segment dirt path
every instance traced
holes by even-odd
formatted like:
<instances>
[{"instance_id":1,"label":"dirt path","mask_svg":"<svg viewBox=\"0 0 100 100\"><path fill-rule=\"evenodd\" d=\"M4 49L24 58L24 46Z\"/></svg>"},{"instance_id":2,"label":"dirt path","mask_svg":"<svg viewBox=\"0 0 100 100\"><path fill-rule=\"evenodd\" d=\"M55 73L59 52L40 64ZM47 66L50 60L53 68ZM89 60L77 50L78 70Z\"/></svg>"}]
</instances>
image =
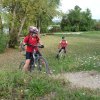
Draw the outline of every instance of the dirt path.
<instances>
[{"instance_id":1,"label":"dirt path","mask_svg":"<svg viewBox=\"0 0 100 100\"><path fill-rule=\"evenodd\" d=\"M22 53L17 50L13 49L7 49L5 53L1 54L0 55L0 70L13 70L18 69L19 65L23 58L24 56L21 54Z\"/></svg>"},{"instance_id":2,"label":"dirt path","mask_svg":"<svg viewBox=\"0 0 100 100\"><path fill-rule=\"evenodd\" d=\"M53 77L62 78L66 81L69 81L70 82L72 86L80 87L84 87L88 88L95 89L99 88L100 90L100 73L99 73L95 71L85 71L81 72L77 72L69 73L60 74L56 76ZM11 70L18 69L18 67L24 56L17 50L12 49L8 49L5 53L1 54L0 55L0 70Z\"/></svg>"},{"instance_id":3,"label":"dirt path","mask_svg":"<svg viewBox=\"0 0 100 100\"><path fill-rule=\"evenodd\" d=\"M95 71L82 71L80 72L76 72L70 73L60 74L55 77L59 78L63 78L65 81L69 81L71 85L77 87L81 87L93 89L100 89L100 73L99 73Z\"/></svg>"}]
</instances>

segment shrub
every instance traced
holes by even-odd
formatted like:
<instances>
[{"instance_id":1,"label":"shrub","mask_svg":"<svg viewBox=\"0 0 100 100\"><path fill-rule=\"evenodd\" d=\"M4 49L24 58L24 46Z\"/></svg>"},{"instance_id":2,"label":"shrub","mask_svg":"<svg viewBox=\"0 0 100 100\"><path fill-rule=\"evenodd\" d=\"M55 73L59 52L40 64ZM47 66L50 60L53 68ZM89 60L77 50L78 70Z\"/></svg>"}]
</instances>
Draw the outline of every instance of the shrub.
<instances>
[{"instance_id":1,"label":"shrub","mask_svg":"<svg viewBox=\"0 0 100 100\"><path fill-rule=\"evenodd\" d=\"M61 30L60 25L52 25L52 28L48 31L53 32L61 32Z\"/></svg>"},{"instance_id":2,"label":"shrub","mask_svg":"<svg viewBox=\"0 0 100 100\"><path fill-rule=\"evenodd\" d=\"M7 45L9 38L7 35L1 34L0 35L0 53L4 52L7 46Z\"/></svg>"},{"instance_id":3,"label":"shrub","mask_svg":"<svg viewBox=\"0 0 100 100\"><path fill-rule=\"evenodd\" d=\"M11 48L15 48L15 47L18 43L18 37L16 32L11 32L13 33L10 33L9 46Z\"/></svg>"}]
</instances>

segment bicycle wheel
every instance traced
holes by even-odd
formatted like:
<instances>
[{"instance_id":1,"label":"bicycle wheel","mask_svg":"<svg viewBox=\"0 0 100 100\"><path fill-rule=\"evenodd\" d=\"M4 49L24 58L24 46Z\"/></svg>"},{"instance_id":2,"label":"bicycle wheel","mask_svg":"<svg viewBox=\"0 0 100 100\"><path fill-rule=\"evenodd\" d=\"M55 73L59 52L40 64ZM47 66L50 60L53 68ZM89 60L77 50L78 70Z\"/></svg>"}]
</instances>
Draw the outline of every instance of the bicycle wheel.
<instances>
[{"instance_id":1,"label":"bicycle wheel","mask_svg":"<svg viewBox=\"0 0 100 100\"><path fill-rule=\"evenodd\" d=\"M59 59L64 59L65 58L65 54L63 49L59 54Z\"/></svg>"},{"instance_id":2,"label":"bicycle wheel","mask_svg":"<svg viewBox=\"0 0 100 100\"><path fill-rule=\"evenodd\" d=\"M41 55L38 60L38 70L45 73L50 74L50 71L47 60L43 57Z\"/></svg>"},{"instance_id":3,"label":"bicycle wheel","mask_svg":"<svg viewBox=\"0 0 100 100\"><path fill-rule=\"evenodd\" d=\"M22 61L19 66L19 69L22 70L24 65L26 64L24 63L26 62Z\"/></svg>"},{"instance_id":4,"label":"bicycle wheel","mask_svg":"<svg viewBox=\"0 0 100 100\"><path fill-rule=\"evenodd\" d=\"M34 69L35 67L34 63L35 65L34 61L31 61L29 67L30 65L30 71L31 73Z\"/></svg>"}]
</instances>

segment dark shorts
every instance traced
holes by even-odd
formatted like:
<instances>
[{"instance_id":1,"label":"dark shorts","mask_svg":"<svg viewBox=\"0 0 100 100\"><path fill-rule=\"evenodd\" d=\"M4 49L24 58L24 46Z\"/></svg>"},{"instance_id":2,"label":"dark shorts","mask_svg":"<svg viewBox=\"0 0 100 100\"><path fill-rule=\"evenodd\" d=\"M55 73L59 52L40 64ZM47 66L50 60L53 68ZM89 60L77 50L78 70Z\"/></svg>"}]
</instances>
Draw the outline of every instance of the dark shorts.
<instances>
[{"instance_id":1,"label":"dark shorts","mask_svg":"<svg viewBox=\"0 0 100 100\"><path fill-rule=\"evenodd\" d=\"M59 50L59 54L63 49L65 54L66 53L66 49L67 48L63 47Z\"/></svg>"},{"instance_id":2,"label":"dark shorts","mask_svg":"<svg viewBox=\"0 0 100 100\"><path fill-rule=\"evenodd\" d=\"M31 59L32 57L32 53L30 52L26 52L26 59Z\"/></svg>"},{"instance_id":3,"label":"dark shorts","mask_svg":"<svg viewBox=\"0 0 100 100\"><path fill-rule=\"evenodd\" d=\"M33 57L32 53L30 52L26 52L26 59L32 59ZM40 52L38 51L35 52L40 56L42 56Z\"/></svg>"}]
</instances>

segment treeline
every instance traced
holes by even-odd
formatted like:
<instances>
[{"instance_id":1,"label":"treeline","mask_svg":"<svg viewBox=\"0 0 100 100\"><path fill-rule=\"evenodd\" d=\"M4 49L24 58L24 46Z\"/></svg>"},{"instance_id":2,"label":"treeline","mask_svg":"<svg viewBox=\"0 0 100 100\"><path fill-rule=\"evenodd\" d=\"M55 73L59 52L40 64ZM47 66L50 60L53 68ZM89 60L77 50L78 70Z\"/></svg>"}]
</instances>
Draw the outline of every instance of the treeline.
<instances>
[{"instance_id":1,"label":"treeline","mask_svg":"<svg viewBox=\"0 0 100 100\"><path fill-rule=\"evenodd\" d=\"M4 30L3 29L5 28L9 30L8 32L9 36L9 47L15 47L15 46L17 43L19 37L22 33L25 34L28 32L28 26L33 25L37 26L40 32L46 31L47 26L52 22L52 18L58 14L58 11L56 10L58 7L60 3L60 0L1 0L0 3L0 29L1 33L4 33Z\"/></svg>"},{"instance_id":2,"label":"treeline","mask_svg":"<svg viewBox=\"0 0 100 100\"><path fill-rule=\"evenodd\" d=\"M87 11L81 11L81 8L79 6L75 6L74 9L69 10L69 12L68 13L63 15L62 19L60 24L62 32L63 31L75 31L73 32L82 31L87 31L96 30L100 30L100 21L95 21L97 20L92 19L92 15L90 10L88 9L85 10Z\"/></svg>"},{"instance_id":3,"label":"treeline","mask_svg":"<svg viewBox=\"0 0 100 100\"><path fill-rule=\"evenodd\" d=\"M28 26L33 25L37 26L39 30L40 33L44 33L58 31L76 31L74 32L81 31L99 30L100 30L100 21L95 21L97 20L92 19L92 15L90 10L88 9L85 10L87 11L82 11L80 7L79 6L75 6L74 9L69 10L69 12L64 14L57 10L60 4L60 0L1 0L0 3L1 3L0 8L0 34L4 33L6 30L9 36L9 42L7 38L7 40L9 45L8 46L14 48L18 42L19 36L22 35L26 35L28 31ZM57 23L53 23L52 20L55 16L59 16L63 18L62 19L61 22ZM48 31L48 27L49 25L53 25L53 26L50 31Z\"/></svg>"}]
</instances>

